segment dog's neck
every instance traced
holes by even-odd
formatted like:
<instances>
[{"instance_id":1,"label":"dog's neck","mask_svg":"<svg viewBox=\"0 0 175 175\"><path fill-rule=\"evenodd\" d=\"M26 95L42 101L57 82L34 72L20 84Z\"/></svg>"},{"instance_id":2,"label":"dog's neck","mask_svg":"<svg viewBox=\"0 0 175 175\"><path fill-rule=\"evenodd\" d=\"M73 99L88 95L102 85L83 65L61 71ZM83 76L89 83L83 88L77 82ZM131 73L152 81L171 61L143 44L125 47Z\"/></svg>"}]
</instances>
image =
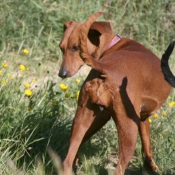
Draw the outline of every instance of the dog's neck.
<instances>
[{"instance_id":1,"label":"dog's neck","mask_svg":"<svg viewBox=\"0 0 175 175\"><path fill-rule=\"evenodd\" d=\"M89 46L88 48L89 52L93 58L97 60L101 58L102 55L119 41L122 37L119 35L117 35L113 33L111 35L111 33L108 35L101 35L100 38L100 45L98 47L94 45L93 46L89 40L86 41L89 42ZM108 43L110 44L107 44Z\"/></svg>"},{"instance_id":2,"label":"dog's neck","mask_svg":"<svg viewBox=\"0 0 175 175\"><path fill-rule=\"evenodd\" d=\"M119 40L123 37L121 35L117 34L112 40L109 44L106 49L107 50L117 43L119 41L121 41Z\"/></svg>"}]
</instances>

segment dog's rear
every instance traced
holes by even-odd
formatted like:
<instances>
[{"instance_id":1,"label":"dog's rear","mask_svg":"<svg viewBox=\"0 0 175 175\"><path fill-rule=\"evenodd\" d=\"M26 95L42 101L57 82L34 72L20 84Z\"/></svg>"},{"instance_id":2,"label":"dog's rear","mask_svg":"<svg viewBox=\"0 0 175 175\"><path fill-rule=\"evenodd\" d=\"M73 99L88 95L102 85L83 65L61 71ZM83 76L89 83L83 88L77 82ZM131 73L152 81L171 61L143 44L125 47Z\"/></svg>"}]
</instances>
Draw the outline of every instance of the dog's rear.
<instances>
[{"instance_id":1,"label":"dog's rear","mask_svg":"<svg viewBox=\"0 0 175 175\"><path fill-rule=\"evenodd\" d=\"M175 45L175 41L173 41L173 43L172 41L163 55L161 61L161 65L162 71L164 75L166 80L168 81L171 86L175 88L175 77L171 71L169 67L168 62L170 56L173 51Z\"/></svg>"}]
</instances>

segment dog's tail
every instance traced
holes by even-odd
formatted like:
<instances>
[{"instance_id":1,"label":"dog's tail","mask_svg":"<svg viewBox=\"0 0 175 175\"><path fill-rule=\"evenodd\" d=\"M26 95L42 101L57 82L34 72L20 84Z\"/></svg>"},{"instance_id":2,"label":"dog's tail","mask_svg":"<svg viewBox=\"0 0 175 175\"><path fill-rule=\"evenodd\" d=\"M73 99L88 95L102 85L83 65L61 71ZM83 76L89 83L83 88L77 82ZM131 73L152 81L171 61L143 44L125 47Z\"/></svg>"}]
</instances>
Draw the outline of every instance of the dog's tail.
<instances>
[{"instance_id":1,"label":"dog's tail","mask_svg":"<svg viewBox=\"0 0 175 175\"><path fill-rule=\"evenodd\" d=\"M169 66L168 63L169 58L173 50L175 45L175 41L173 41L173 43L172 41L163 55L162 54L161 65L162 71L166 80L172 87L175 87L175 77L171 71Z\"/></svg>"},{"instance_id":2,"label":"dog's tail","mask_svg":"<svg viewBox=\"0 0 175 175\"><path fill-rule=\"evenodd\" d=\"M96 19L102 15L104 13L102 12L98 12L90 16L82 26L79 37L80 47L80 55L83 61L88 65L96 70L97 70L101 71L98 69L100 69L100 65L99 65L100 63L93 58L89 53L87 47L87 38L90 27Z\"/></svg>"}]
</instances>

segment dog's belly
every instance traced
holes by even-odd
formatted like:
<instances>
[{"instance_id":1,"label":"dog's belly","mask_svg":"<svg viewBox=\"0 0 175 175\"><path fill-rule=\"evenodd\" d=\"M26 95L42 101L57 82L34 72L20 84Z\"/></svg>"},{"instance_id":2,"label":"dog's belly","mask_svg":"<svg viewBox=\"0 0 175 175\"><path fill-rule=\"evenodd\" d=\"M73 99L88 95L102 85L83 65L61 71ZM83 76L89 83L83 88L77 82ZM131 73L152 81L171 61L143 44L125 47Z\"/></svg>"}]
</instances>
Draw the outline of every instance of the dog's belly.
<instances>
[{"instance_id":1,"label":"dog's belly","mask_svg":"<svg viewBox=\"0 0 175 175\"><path fill-rule=\"evenodd\" d=\"M160 106L161 104L158 100L151 97L146 97L146 96L142 98L142 102L140 106L140 115L141 119L145 119L143 118L153 115L157 110Z\"/></svg>"}]
</instances>

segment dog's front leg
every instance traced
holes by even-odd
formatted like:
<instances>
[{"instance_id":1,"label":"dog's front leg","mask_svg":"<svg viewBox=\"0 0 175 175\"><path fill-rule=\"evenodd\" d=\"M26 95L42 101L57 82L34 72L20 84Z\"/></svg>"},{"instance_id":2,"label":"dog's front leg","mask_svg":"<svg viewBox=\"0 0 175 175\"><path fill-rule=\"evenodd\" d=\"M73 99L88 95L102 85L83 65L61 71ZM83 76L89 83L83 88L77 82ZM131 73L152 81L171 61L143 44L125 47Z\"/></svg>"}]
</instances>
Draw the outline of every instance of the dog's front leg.
<instances>
[{"instance_id":1,"label":"dog's front leg","mask_svg":"<svg viewBox=\"0 0 175 175\"><path fill-rule=\"evenodd\" d=\"M104 110L103 111L99 111L96 115L94 120L92 124L88 130L87 131L83 139L81 144L85 143L86 141L98 131L110 120L111 116L109 112Z\"/></svg>"},{"instance_id":2,"label":"dog's front leg","mask_svg":"<svg viewBox=\"0 0 175 175\"><path fill-rule=\"evenodd\" d=\"M102 116L101 120L100 117L100 113L101 113L97 106L89 103L89 104L84 106L84 107L79 106L78 108L73 122L71 135L69 148L68 151L66 158L63 163L63 174L66 175L70 175L71 173L74 160L80 146L82 142L84 142L90 137L106 123L110 118L109 113L106 117Z\"/></svg>"},{"instance_id":3,"label":"dog's front leg","mask_svg":"<svg viewBox=\"0 0 175 175\"><path fill-rule=\"evenodd\" d=\"M94 111L92 111L85 107L78 107L75 117L73 122L71 135L69 147L68 152L66 158L63 163L63 174L65 175L69 175L71 174L73 162L78 151L80 145L83 139L86 132L93 122L94 118L93 115Z\"/></svg>"}]
</instances>

